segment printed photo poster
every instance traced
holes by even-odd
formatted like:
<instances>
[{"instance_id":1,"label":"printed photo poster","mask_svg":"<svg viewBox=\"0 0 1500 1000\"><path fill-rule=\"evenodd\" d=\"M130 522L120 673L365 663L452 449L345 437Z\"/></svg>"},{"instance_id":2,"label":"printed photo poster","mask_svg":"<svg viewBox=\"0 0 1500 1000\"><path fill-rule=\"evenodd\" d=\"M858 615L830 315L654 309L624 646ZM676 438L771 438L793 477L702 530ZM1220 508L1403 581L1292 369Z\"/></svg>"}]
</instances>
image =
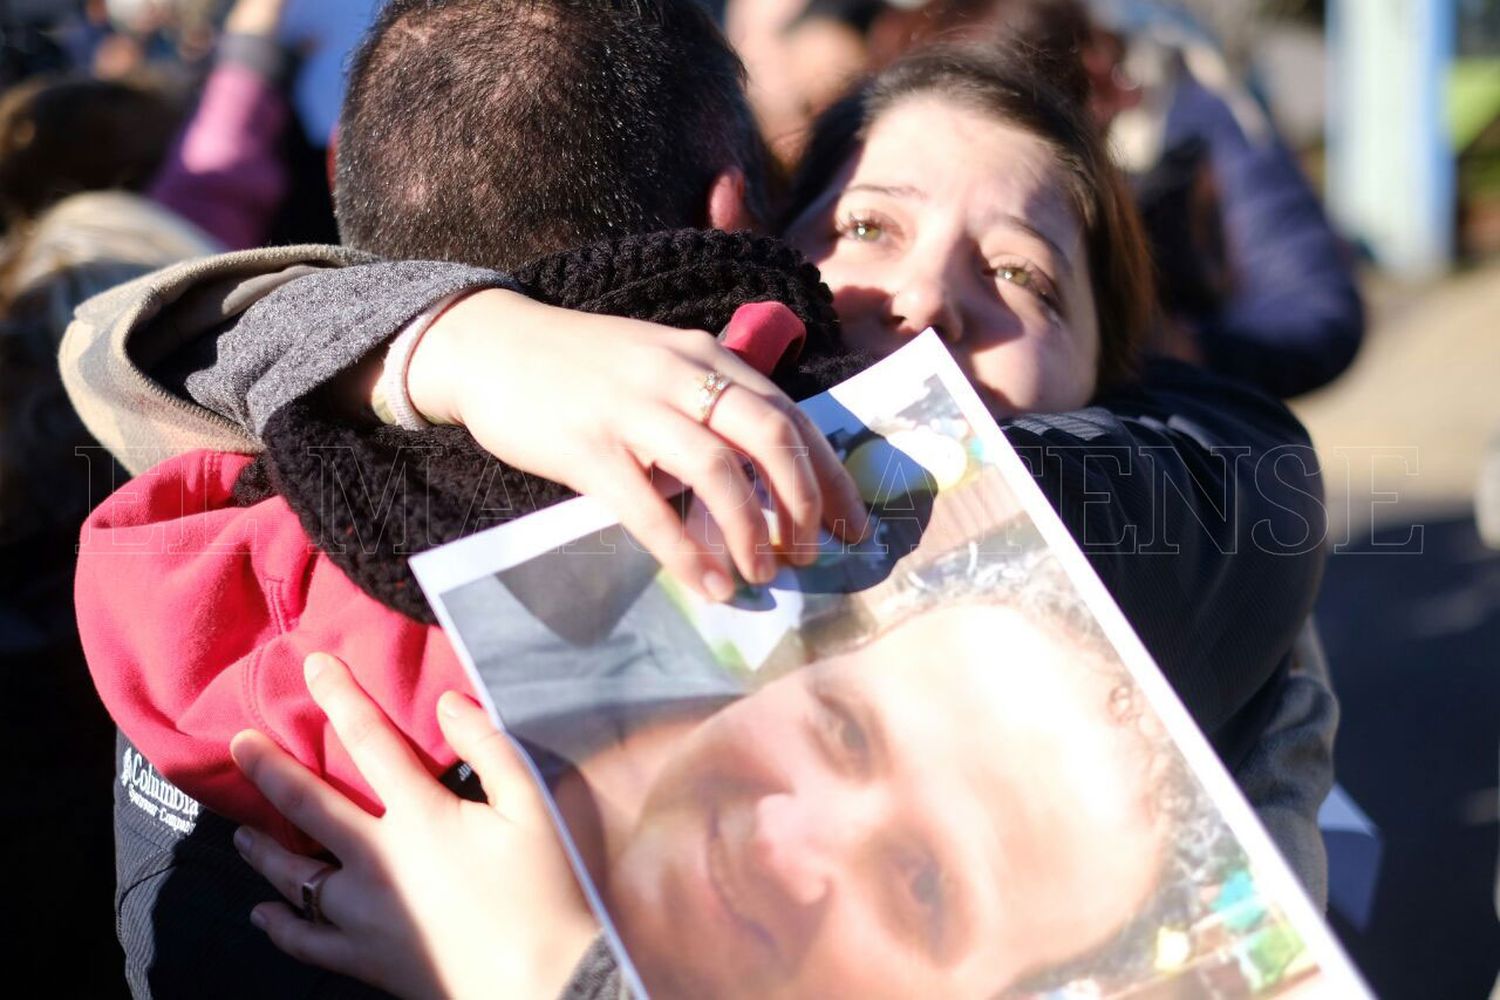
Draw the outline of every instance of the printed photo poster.
<instances>
[{"instance_id":1,"label":"printed photo poster","mask_svg":"<svg viewBox=\"0 0 1500 1000\"><path fill-rule=\"evenodd\" d=\"M930 333L803 407L835 447L872 511L875 528L856 546L822 537L816 561L713 606L679 585L594 501L578 499L414 558L417 575L487 705L527 755L630 988L650 997L1241 998L1366 996L1364 987L1202 737L941 342ZM685 523L705 514L685 500Z\"/></svg>"}]
</instances>

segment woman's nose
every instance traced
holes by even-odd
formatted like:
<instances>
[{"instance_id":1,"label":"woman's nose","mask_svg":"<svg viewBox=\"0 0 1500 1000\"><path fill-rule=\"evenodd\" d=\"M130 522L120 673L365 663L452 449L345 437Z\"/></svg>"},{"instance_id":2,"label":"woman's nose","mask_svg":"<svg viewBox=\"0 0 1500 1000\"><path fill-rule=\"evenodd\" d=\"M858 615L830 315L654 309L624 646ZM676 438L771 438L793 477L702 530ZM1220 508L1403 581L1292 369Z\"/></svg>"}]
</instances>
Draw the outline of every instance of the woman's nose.
<instances>
[{"instance_id":1,"label":"woman's nose","mask_svg":"<svg viewBox=\"0 0 1500 1000\"><path fill-rule=\"evenodd\" d=\"M914 336L932 326L947 343L957 343L964 336L963 319L949 283L937 269L925 269L918 273L908 276L890 299L890 311L888 319L898 334L907 337Z\"/></svg>"}]
</instances>

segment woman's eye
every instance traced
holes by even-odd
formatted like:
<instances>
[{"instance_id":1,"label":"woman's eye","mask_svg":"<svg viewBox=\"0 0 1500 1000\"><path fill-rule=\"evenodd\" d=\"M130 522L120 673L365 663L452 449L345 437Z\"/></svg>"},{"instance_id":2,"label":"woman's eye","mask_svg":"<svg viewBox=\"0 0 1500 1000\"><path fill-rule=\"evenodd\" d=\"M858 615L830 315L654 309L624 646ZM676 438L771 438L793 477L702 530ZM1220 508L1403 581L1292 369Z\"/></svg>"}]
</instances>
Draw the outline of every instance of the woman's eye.
<instances>
[{"instance_id":1,"label":"woman's eye","mask_svg":"<svg viewBox=\"0 0 1500 1000\"><path fill-rule=\"evenodd\" d=\"M868 218L851 217L846 219L839 228L840 233L846 238L859 242L872 242L879 239L884 235L885 229L879 222Z\"/></svg>"},{"instance_id":2,"label":"woman's eye","mask_svg":"<svg viewBox=\"0 0 1500 1000\"><path fill-rule=\"evenodd\" d=\"M997 274L1001 279L1030 290L1035 290L1037 282L1033 273L1023 268L1005 266L998 269Z\"/></svg>"},{"instance_id":3,"label":"woman's eye","mask_svg":"<svg viewBox=\"0 0 1500 1000\"><path fill-rule=\"evenodd\" d=\"M1009 264L994 267L992 272L997 279L1014 285L1038 297L1045 305L1054 310L1059 309L1059 302L1051 284L1039 271L1029 266Z\"/></svg>"}]
</instances>

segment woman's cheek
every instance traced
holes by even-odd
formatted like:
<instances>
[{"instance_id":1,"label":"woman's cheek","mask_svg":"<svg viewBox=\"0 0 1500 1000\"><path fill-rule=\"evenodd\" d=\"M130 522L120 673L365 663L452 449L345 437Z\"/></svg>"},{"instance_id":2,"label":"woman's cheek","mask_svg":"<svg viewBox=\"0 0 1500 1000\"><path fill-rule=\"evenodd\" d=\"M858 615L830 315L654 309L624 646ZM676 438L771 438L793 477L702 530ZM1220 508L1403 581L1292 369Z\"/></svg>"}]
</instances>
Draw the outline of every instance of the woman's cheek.
<instances>
[{"instance_id":1,"label":"woman's cheek","mask_svg":"<svg viewBox=\"0 0 1500 1000\"><path fill-rule=\"evenodd\" d=\"M1042 358L1039 382L1041 390L1036 412L1060 413L1080 409L1092 399L1096 375L1096 361L1091 357L1085 357L1069 339L1060 338L1050 346Z\"/></svg>"},{"instance_id":2,"label":"woman's cheek","mask_svg":"<svg viewBox=\"0 0 1500 1000\"><path fill-rule=\"evenodd\" d=\"M1048 413L1065 412L1083 407L1093 395L1093 363L1085 365L1064 338L1029 335L995 346L972 357L971 367L976 379L1000 401L1007 404L1011 413Z\"/></svg>"},{"instance_id":3,"label":"woman's cheek","mask_svg":"<svg viewBox=\"0 0 1500 1000\"><path fill-rule=\"evenodd\" d=\"M824 272L824 280L833 292L833 305L844 328L845 340L853 345L857 339L867 339L886 329L885 319L889 311L890 294L867 279L863 284L843 277L837 269ZM865 344L864 349L873 349L873 345Z\"/></svg>"},{"instance_id":4,"label":"woman's cheek","mask_svg":"<svg viewBox=\"0 0 1500 1000\"><path fill-rule=\"evenodd\" d=\"M1025 339L1031 350L1032 383L1034 387L1031 405L1032 412L1059 413L1083 408L1092 398L1097 371L1096 351L1087 332L1080 334L1054 313L1048 313L1037 325L1037 329Z\"/></svg>"},{"instance_id":5,"label":"woman's cheek","mask_svg":"<svg viewBox=\"0 0 1500 1000\"><path fill-rule=\"evenodd\" d=\"M1042 365L1038 354L1040 347L1031 337L1025 336L990 347L971 356L971 369L976 380L996 398L1009 412L997 415L1004 416L1036 411L1044 400L1044 388L1041 377Z\"/></svg>"}]
</instances>

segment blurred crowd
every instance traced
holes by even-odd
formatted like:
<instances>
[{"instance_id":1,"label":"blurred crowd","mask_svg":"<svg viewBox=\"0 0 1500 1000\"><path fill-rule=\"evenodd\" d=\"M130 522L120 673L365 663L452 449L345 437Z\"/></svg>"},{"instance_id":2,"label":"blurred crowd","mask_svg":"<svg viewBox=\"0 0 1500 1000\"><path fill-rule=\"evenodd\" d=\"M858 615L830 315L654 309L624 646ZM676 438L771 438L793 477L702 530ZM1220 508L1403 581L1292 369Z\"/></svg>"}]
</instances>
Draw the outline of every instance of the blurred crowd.
<instances>
[{"instance_id":1,"label":"blurred crowd","mask_svg":"<svg viewBox=\"0 0 1500 1000\"><path fill-rule=\"evenodd\" d=\"M37 904L9 949L39 969L65 959L81 995L107 996L125 991L111 920L114 870L107 789L115 750L112 729L88 679L72 614L72 567L80 523L89 510L115 487L119 470L83 429L64 393L57 366L57 349L74 309L91 296L166 264L209 253L279 242L335 240L324 153L295 126L291 87L314 50L289 33L284 0L252 0L230 5L210 0L8 1L0 5L0 220L0 401L0 649L0 707L7 733L5 813L29 852L56 847L63 864L26 866L20 890Z\"/></svg>"},{"instance_id":2,"label":"blurred crowd","mask_svg":"<svg viewBox=\"0 0 1500 1000\"><path fill-rule=\"evenodd\" d=\"M115 733L89 682L73 616L73 567L79 527L92 507L124 482L124 472L84 429L65 395L56 355L74 311L87 300L165 265L213 253L283 244L338 242L329 177L344 59L379 4L374 0L0 0L0 554L0 707L6 732L5 817L31 850L68 862L23 865L18 897L29 900L17 954L49 966L61 954L89 996L123 991L110 896L115 882L109 799L96 792L110 781ZM752 108L776 162L786 169L801 157L809 123L859 77L934 39L999 32L1023 39L1045 58L1081 60L1089 85L1089 107L1129 177L1151 245L1165 318L1153 331L1152 349L1256 384L1283 399L1327 385L1351 363L1364 334L1364 314L1350 259L1292 151L1207 24L1179 5L1138 0L731 0L708 4L747 67Z\"/></svg>"}]
</instances>

